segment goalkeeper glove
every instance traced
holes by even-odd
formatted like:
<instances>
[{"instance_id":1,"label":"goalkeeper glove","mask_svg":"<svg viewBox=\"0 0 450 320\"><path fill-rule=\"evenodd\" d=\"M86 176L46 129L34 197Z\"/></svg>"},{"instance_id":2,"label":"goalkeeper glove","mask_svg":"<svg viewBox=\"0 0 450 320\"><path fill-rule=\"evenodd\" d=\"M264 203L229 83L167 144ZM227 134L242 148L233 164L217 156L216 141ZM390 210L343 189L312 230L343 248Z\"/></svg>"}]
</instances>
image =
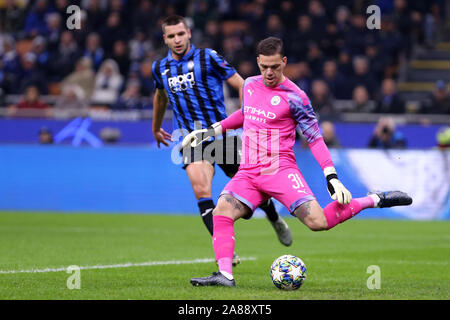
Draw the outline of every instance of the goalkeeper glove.
<instances>
[{"instance_id":1,"label":"goalkeeper glove","mask_svg":"<svg viewBox=\"0 0 450 320\"><path fill-rule=\"evenodd\" d=\"M327 181L327 188L330 195L333 200L337 200L341 204L349 204L352 199L352 195L351 194L338 179L336 171L334 167L326 167L323 171Z\"/></svg>"},{"instance_id":2,"label":"goalkeeper glove","mask_svg":"<svg viewBox=\"0 0 450 320\"><path fill-rule=\"evenodd\" d=\"M222 132L222 127L220 123L221 122L216 122L206 129L203 129L195 130L190 133L184 138L182 142L182 146L183 148L188 147L196 147L205 141L212 137L214 137L221 134Z\"/></svg>"}]
</instances>

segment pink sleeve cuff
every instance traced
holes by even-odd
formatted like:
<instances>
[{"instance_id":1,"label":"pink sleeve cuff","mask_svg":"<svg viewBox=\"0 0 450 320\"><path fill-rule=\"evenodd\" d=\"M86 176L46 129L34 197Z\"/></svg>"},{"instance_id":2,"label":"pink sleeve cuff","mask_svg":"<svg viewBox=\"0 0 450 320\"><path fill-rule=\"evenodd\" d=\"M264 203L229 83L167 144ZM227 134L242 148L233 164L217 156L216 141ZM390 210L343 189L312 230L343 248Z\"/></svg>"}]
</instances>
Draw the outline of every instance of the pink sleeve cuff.
<instances>
[{"instance_id":1,"label":"pink sleeve cuff","mask_svg":"<svg viewBox=\"0 0 450 320\"><path fill-rule=\"evenodd\" d=\"M322 169L322 170L327 167L334 167L329 150L324 141L322 137L321 137L309 144L310 149L314 157L319 164Z\"/></svg>"},{"instance_id":2,"label":"pink sleeve cuff","mask_svg":"<svg viewBox=\"0 0 450 320\"><path fill-rule=\"evenodd\" d=\"M239 109L225 119L221 121L220 122L220 123L222 127L222 131L224 132L228 130L237 129L242 127L243 125L244 120L244 116L241 110Z\"/></svg>"}]
</instances>

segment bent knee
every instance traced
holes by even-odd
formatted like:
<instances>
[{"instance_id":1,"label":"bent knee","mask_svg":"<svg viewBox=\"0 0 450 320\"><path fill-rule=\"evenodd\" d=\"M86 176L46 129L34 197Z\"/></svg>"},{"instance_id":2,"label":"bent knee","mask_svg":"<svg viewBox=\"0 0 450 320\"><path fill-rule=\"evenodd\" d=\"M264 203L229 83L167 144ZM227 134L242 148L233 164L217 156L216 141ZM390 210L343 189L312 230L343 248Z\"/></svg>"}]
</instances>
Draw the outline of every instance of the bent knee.
<instances>
[{"instance_id":1,"label":"bent knee","mask_svg":"<svg viewBox=\"0 0 450 320\"><path fill-rule=\"evenodd\" d=\"M321 216L308 219L305 219L305 224L310 230L315 231L320 231L327 230L328 228L328 224L326 219L325 216L319 217Z\"/></svg>"},{"instance_id":2,"label":"bent knee","mask_svg":"<svg viewBox=\"0 0 450 320\"><path fill-rule=\"evenodd\" d=\"M207 184L203 184L197 183L198 184L193 184L192 187L195 195L197 199L202 198L206 198L211 197L211 190L209 186Z\"/></svg>"}]
</instances>

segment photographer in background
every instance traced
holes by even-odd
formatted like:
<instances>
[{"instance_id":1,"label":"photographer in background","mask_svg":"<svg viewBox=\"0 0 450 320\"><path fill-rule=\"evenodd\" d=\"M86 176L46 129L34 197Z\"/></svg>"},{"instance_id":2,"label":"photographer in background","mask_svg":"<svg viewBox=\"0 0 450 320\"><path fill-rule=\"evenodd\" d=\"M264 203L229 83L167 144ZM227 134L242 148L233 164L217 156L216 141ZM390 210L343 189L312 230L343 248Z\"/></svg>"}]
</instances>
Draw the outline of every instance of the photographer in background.
<instances>
[{"instance_id":1,"label":"photographer in background","mask_svg":"<svg viewBox=\"0 0 450 320\"><path fill-rule=\"evenodd\" d=\"M406 148L406 141L402 133L396 130L395 123L391 117L381 117L378 122L375 129L374 133L369 142L368 145L369 148L387 149L396 148Z\"/></svg>"}]
</instances>

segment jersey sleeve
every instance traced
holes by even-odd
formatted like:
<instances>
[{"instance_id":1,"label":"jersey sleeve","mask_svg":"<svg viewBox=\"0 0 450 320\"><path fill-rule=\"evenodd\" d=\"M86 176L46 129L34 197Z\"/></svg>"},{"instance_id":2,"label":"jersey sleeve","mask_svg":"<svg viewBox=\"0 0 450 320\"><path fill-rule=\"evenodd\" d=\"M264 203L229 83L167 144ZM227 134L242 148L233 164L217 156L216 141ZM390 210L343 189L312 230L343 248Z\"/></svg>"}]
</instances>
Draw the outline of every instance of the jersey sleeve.
<instances>
[{"instance_id":1,"label":"jersey sleeve","mask_svg":"<svg viewBox=\"0 0 450 320\"><path fill-rule=\"evenodd\" d=\"M318 124L318 122L314 112L310 101L306 94L297 93L293 93L288 95L289 101L289 106L291 114L293 118L297 123L303 134L306 140L309 144L313 142L322 137Z\"/></svg>"},{"instance_id":2,"label":"jersey sleeve","mask_svg":"<svg viewBox=\"0 0 450 320\"><path fill-rule=\"evenodd\" d=\"M158 61L154 61L152 65L152 72L155 88L160 89L164 89L164 86L161 80L161 73L159 69L160 62Z\"/></svg>"},{"instance_id":3,"label":"jersey sleeve","mask_svg":"<svg viewBox=\"0 0 450 320\"><path fill-rule=\"evenodd\" d=\"M226 80L235 74L236 72L235 68L228 63L225 59L214 50L209 49L207 51L209 55L210 65L212 69L212 70L222 81Z\"/></svg>"}]
</instances>

